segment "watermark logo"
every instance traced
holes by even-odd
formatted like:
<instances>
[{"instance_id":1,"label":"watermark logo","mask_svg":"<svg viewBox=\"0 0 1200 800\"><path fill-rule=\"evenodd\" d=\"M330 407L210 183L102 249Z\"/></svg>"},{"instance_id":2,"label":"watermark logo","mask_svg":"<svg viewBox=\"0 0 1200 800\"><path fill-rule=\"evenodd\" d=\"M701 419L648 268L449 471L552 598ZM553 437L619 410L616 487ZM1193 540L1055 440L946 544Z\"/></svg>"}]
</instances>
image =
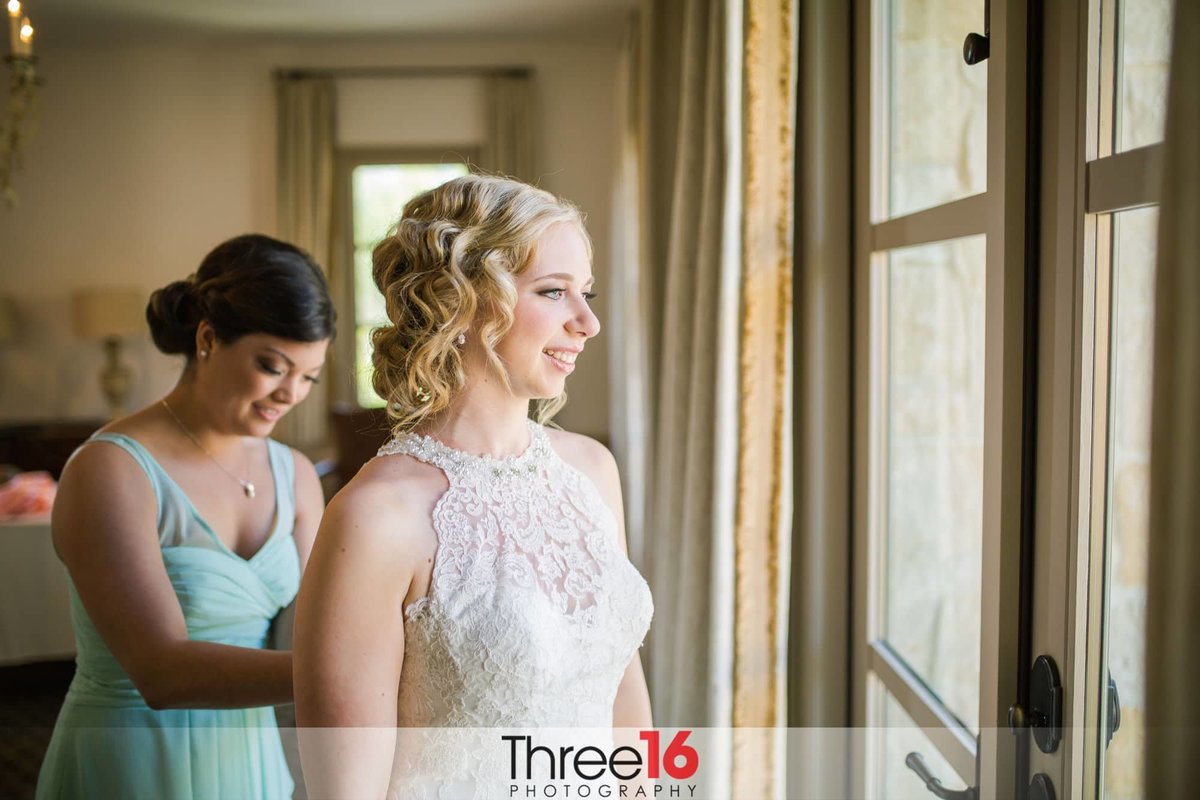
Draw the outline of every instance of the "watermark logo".
<instances>
[{"instance_id":1,"label":"watermark logo","mask_svg":"<svg viewBox=\"0 0 1200 800\"><path fill-rule=\"evenodd\" d=\"M638 730L639 747L627 745L605 747L595 744L537 743L532 735L504 735L500 737L509 747L509 798L535 798L664 798L695 797L697 785L685 782L695 776L700 765L700 754L688 741L691 730L678 730L663 749L660 730Z\"/></svg>"}]
</instances>

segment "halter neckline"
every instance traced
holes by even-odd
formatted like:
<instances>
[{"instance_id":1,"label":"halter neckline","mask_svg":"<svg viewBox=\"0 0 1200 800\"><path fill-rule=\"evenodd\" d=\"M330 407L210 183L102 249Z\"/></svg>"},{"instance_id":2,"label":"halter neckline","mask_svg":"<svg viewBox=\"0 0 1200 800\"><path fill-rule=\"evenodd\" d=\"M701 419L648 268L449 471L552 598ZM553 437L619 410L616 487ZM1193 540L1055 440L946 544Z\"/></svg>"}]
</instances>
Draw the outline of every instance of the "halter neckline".
<instances>
[{"instance_id":1,"label":"halter neckline","mask_svg":"<svg viewBox=\"0 0 1200 800\"><path fill-rule=\"evenodd\" d=\"M520 454L500 457L484 454L477 454L455 448L435 437L410 431L399 434L380 448L378 455L407 454L440 467L452 466L462 469L489 470L497 474L522 471L537 462L547 439L543 426L529 418L527 425L530 435L529 444Z\"/></svg>"}]
</instances>

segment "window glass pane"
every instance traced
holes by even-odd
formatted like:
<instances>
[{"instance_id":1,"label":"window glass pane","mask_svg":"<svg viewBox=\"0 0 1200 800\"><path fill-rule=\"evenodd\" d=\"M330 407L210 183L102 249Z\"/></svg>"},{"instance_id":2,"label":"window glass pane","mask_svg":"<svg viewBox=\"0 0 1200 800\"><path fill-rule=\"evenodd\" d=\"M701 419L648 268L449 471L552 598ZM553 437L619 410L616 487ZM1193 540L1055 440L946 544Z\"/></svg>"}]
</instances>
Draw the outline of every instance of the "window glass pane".
<instances>
[{"instance_id":1,"label":"window glass pane","mask_svg":"<svg viewBox=\"0 0 1200 800\"><path fill-rule=\"evenodd\" d=\"M448 163L444 164L374 164L355 167L352 176L354 242L356 246L373 246L399 218L404 205L414 196L453 178L468 173L468 168L463 164Z\"/></svg>"},{"instance_id":2,"label":"window glass pane","mask_svg":"<svg viewBox=\"0 0 1200 800\"><path fill-rule=\"evenodd\" d=\"M914 752L920 753L933 774L947 787L953 789L965 788L963 782L920 727L916 725L891 694L886 691L877 679L872 679L880 719L874 722L870 734L874 739L872 750L875 756L869 782L869 797L873 800L928 800L933 796L913 771L905 765L907 754Z\"/></svg>"},{"instance_id":3,"label":"window glass pane","mask_svg":"<svg viewBox=\"0 0 1200 800\"><path fill-rule=\"evenodd\" d=\"M1117 59L1116 150L1123 151L1155 143L1163 140L1170 45L1171 0L1118 0L1119 11L1116 44Z\"/></svg>"},{"instance_id":4,"label":"window glass pane","mask_svg":"<svg viewBox=\"0 0 1200 800\"><path fill-rule=\"evenodd\" d=\"M962 53L965 36L971 31L983 33L984 0L884 0L887 44L887 141L886 204L887 216L898 216L986 191L987 61L968 67Z\"/></svg>"},{"instance_id":5,"label":"window glass pane","mask_svg":"<svg viewBox=\"0 0 1200 800\"><path fill-rule=\"evenodd\" d=\"M448 180L468 173L466 164L373 164L356 166L351 173L355 320L355 381L358 404L363 407L380 407L384 403L371 388L371 362L370 329L387 321L383 298L375 286L371 274L371 256L374 246L398 220L405 204L413 197Z\"/></svg>"},{"instance_id":6,"label":"window glass pane","mask_svg":"<svg viewBox=\"0 0 1200 800\"><path fill-rule=\"evenodd\" d=\"M374 390L372 384L373 369L371 361L372 349L370 339L370 333L374 325L358 325L355 330L355 353L356 359L355 382L358 404L364 408L375 408L384 406L384 401Z\"/></svg>"},{"instance_id":7,"label":"window glass pane","mask_svg":"<svg viewBox=\"0 0 1200 800\"><path fill-rule=\"evenodd\" d=\"M356 322L361 325L380 325L387 321L384 299L374 283L372 275L372 247L365 246L355 248L354 257Z\"/></svg>"},{"instance_id":8,"label":"window glass pane","mask_svg":"<svg viewBox=\"0 0 1200 800\"><path fill-rule=\"evenodd\" d=\"M888 255L885 325L886 369L884 496L884 622L886 639L960 720L974 731L978 724L980 651L985 281L985 238L973 237L894 251Z\"/></svg>"},{"instance_id":9,"label":"window glass pane","mask_svg":"<svg viewBox=\"0 0 1200 800\"><path fill-rule=\"evenodd\" d=\"M1111 800L1142 798L1145 694L1145 642L1149 507L1150 427L1157 208L1147 208L1118 213L1113 217L1113 256L1109 443L1106 499L1107 533L1106 542L1105 643L1108 670L1102 676L1102 692L1107 692L1110 677L1120 701L1120 726L1105 750L1103 780L1105 797ZM1102 748L1107 737L1106 726L1101 725Z\"/></svg>"}]
</instances>

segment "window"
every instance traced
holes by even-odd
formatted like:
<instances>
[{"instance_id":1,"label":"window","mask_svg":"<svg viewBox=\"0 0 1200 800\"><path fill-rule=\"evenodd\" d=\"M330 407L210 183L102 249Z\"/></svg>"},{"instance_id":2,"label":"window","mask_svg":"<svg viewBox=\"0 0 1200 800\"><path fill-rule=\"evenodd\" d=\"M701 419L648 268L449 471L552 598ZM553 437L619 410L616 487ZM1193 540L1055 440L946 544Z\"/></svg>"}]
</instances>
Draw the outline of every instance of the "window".
<instances>
[{"instance_id":1,"label":"window","mask_svg":"<svg viewBox=\"0 0 1200 800\"><path fill-rule=\"evenodd\" d=\"M869 396L855 425L866 445L856 460L856 572L860 587L856 625L855 725L869 727L864 782L853 795L878 798L919 797L928 793L904 764L907 752L919 752L946 786L975 785L980 733L995 726L995 710L1003 681L992 664L1012 633L994 613L989 618L983 598L1002 589L995 552L1012 536L1015 515L996 516L997 500L1012 477L996 466L1007 461L1013 445L989 434L1020 411L1003 392L1004 348L1019 345L1019 319L1002 305L1000 287L1014 254L1006 248L1006 219L985 214L995 196L1019 190L1021 170L997 170L994 146L1011 112L992 85L998 58L967 66L961 52L966 33L985 30L985 0L863 0L858 7L858 75L870 75L868 85L857 87L860 119L868 119L868 130L858 129L856 174L869 176L870 191L856 201L858 338L868 343L855 369Z\"/></svg>"},{"instance_id":2,"label":"window","mask_svg":"<svg viewBox=\"0 0 1200 800\"><path fill-rule=\"evenodd\" d=\"M855 415L855 725L869 727L857 797L931 797L903 760L917 751L946 787L976 786L981 796L1016 796L1039 774L1060 797L1142 798L1145 670L1145 621L1153 296L1158 190L1172 0L1089 0L1031 5L1013 0L860 0L856 8L856 173L870 179L855 203L856 385L864 388ZM1061 680L1061 740L1008 736L1009 710L1030 712L1030 666L1041 655L1054 660ZM967 32L983 32L990 7L990 58L967 68L959 49ZM1034 84L1044 96L1026 98L1018 89L1038 66ZM1031 139L1026 119L1041 123Z\"/></svg>"},{"instance_id":3,"label":"window","mask_svg":"<svg viewBox=\"0 0 1200 800\"><path fill-rule=\"evenodd\" d=\"M362 408L382 407L385 403L372 389L371 347L370 336L372 329L387 322L384 300L372 278L372 250L397 221L405 204L415 196L448 180L469 173L466 163L442 162L417 157L386 159L364 155L348 154L345 159L343 172L349 195L348 245L352 252L350 261L352 285L348 294L352 304L353 346L349 359L353 366L353 401Z\"/></svg>"}]
</instances>

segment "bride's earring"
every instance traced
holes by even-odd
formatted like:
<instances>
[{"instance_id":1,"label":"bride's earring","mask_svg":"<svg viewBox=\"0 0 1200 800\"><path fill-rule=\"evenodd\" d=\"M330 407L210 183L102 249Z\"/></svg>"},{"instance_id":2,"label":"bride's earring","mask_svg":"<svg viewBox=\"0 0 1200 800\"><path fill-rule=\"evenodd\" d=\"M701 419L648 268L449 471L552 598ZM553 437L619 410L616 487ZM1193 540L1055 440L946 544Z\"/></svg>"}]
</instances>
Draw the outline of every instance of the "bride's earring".
<instances>
[{"instance_id":1,"label":"bride's earring","mask_svg":"<svg viewBox=\"0 0 1200 800\"><path fill-rule=\"evenodd\" d=\"M456 345L460 347L464 346L466 342L466 337L465 333L460 333L456 340Z\"/></svg>"}]
</instances>

